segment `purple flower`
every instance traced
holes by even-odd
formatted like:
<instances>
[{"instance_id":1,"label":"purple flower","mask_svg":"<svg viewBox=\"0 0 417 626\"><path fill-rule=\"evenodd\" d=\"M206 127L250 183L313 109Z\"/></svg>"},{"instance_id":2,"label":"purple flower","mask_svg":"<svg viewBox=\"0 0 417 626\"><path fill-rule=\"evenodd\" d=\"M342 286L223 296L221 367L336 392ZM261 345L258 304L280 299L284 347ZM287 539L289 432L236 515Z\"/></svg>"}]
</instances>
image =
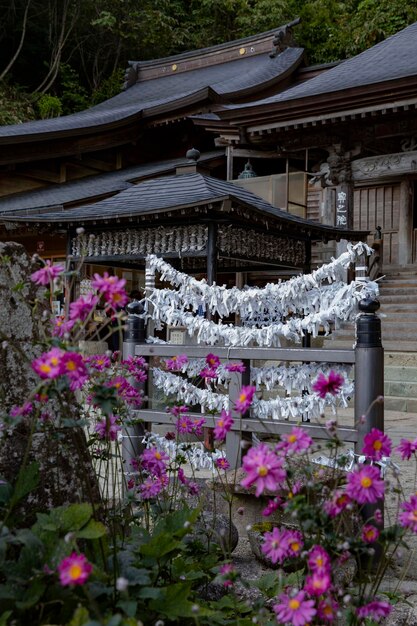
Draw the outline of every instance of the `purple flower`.
<instances>
[{"instance_id":1,"label":"purple flower","mask_svg":"<svg viewBox=\"0 0 417 626\"><path fill-rule=\"evenodd\" d=\"M400 453L402 460L409 460L412 455L416 452L417 448L417 439L410 441L406 439L402 438L399 445L395 449Z\"/></svg>"},{"instance_id":2,"label":"purple flower","mask_svg":"<svg viewBox=\"0 0 417 626\"><path fill-rule=\"evenodd\" d=\"M94 274L94 278L92 282L92 286L99 291L108 305L113 309L122 308L129 300L128 296L125 291L124 287L126 283L126 279L120 279L116 276L110 276L106 271L102 277L98 274Z\"/></svg>"},{"instance_id":3,"label":"purple flower","mask_svg":"<svg viewBox=\"0 0 417 626\"><path fill-rule=\"evenodd\" d=\"M180 415L176 423L176 429L179 434L189 434L193 433L193 422L191 418L185 415Z\"/></svg>"},{"instance_id":4,"label":"purple flower","mask_svg":"<svg viewBox=\"0 0 417 626\"><path fill-rule=\"evenodd\" d=\"M375 503L384 496L384 482L380 477L380 471L376 466L358 465L354 471L348 473L347 477L348 481L346 488L347 495L360 504L371 503Z\"/></svg>"},{"instance_id":5,"label":"purple flower","mask_svg":"<svg viewBox=\"0 0 417 626\"><path fill-rule=\"evenodd\" d=\"M351 502L351 499L344 490L334 490L331 501L325 501L324 505L324 509L330 517L335 517L341 513Z\"/></svg>"},{"instance_id":6,"label":"purple flower","mask_svg":"<svg viewBox=\"0 0 417 626\"><path fill-rule=\"evenodd\" d=\"M245 372L246 368L242 361L237 361L233 362L234 361L225 364L225 369L230 372L237 372L241 373Z\"/></svg>"},{"instance_id":7,"label":"purple flower","mask_svg":"<svg viewBox=\"0 0 417 626\"><path fill-rule=\"evenodd\" d=\"M270 500L266 507L263 509L262 514L263 516L268 517L280 507L282 503L282 500L278 497L275 498Z\"/></svg>"},{"instance_id":8,"label":"purple flower","mask_svg":"<svg viewBox=\"0 0 417 626\"><path fill-rule=\"evenodd\" d=\"M53 327L52 332L53 336L63 337L71 332L72 328L74 327L75 321L73 320L65 320L64 318L58 317L53 322Z\"/></svg>"},{"instance_id":9,"label":"purple flower","mask_svg":"<svg viewBox=\"0 0 417 626\"><path fill-rule=\"evenodd\" d=\"M166 369L170 371L180 371L183 367L185 365L188 363L188 357L184 354L180 354L167 359L165 362Z\"/></svg>"},{"instance_id":10,"label":"purple flower","mask_svg":"<svg viewBox=\"0 0 417 626\"><path fill-rule=\"evenodd\" d=\"M206 362L209 368L212 369L216 369L219 367L220 363L220 358L216 355L209 353L206 357Z\"/></svg>"},{"instance_id":11,"label":"purple flower","mask_svg":"<svg viewBox=\"0 0 417 626\"><path fill-rule=\"evenodd\" d=\"M10 411L10 416L14 417L21 416L26 416L30 414L32 412L33 408L33 404L30 402L26 402L21 406L13 406Z\"/></svg>"},{"instance_id":12,"label":"purple flower","mask_svg":"<svg viewBox=\"0 0 417 626\"><path fill-rule=\"evenodd\" d=\"M224 587L231 587L236 580L238 576L238 572L231 563L227 563L220 567L219 573Z\"/></svg>"},{"instance_id":13,"label":"purple flower","mask_svg":"<svg viewBox=\"0 0 417 626\"><path fill-rule=\"evenodd\" d=\"M302 452L306 450L312 445L313 441L309 435L302 428L298 427L293 427L290 433L281 435L281 440L276 447L277 450L281 450L284 454L293 453L298 453Z\"/></svg>"},{"instance_id":14,"label":"purple flower","mask_svg":"<svg viewBox=\"0 0 417 626\"><path fill-rule=\"evenodd\" d=\"M208 379L216 379L218 378L218 374L216 369L208 368L210 367L206 367L198 373L201 378Z\"/></svg>"},{"instance_id":15,"label":"purple flower","mask_svg":"<svg viewBox=\"0 0 417 626\"><path fill-rule=\"evenodd\" d=\"M331 567L331 560L329 555L323 547L319 545L314 545L310 551L308 555L307 562L309 568L313 573L318 572L329 572Z\"/></svg>"},{"instance_id":16,"label":"purple flower","mask_svg":"<svg viewBox=\"0 0 417 626\"><path fill-rule=\"evenodd\" d=\"M392 447L392 443L389 437L381 431L375 428L373 428L364 438L364 446L362 450L362 453L372 460L376 461L380 460L384 456L390 456Z\"/></svg>"},{"instance_id":17,"label":"purple flower","mask_svg":"<svg viewBox=\"0 0 417 626\"><path fill-rule=\"evenodd\" d=\"M61 359L61 373L67 375L70 381L70 386L72 390L81 388L88 379L88 372L82 355L75 352L65 352Z\"/></svg>"},{"instance_id":18,"label":"purple flower","mask_svg":"<svg viewBox=\"0 0 417 626\"><path fill-rule=\"evenodd\" d=\"M47 260L44 267L38 270L31 274L31 279L35 284L42 285L47 285L51 282L57 277L64 271L64 267L61 265L52 265L51 261Z\"/></svg>"},{"instance_id":19,"label":"purple flower","mask_svg":"<svg viewBox=\"0 0 417 626\"><path fill-rule=\"evenodd\" d=\"M261 547L261 551L274 563L281 563L288 557L288 547L287 536L288 532L285 528L281 530L275 526L270 532L265 532L263 539L265 539Z\"/></svg>"},{"instance_id":20,"label":"purple flower","mask_svg":"<svg viewBox=\"0 0 417 626\"><path fill-rule=\"evenodd\" d=\"M43 379L53 379L58 377L61 373L61 361L64 354L64 351L58 348L52 348L51 350L43 354L32 362L32 367L37 374Z\"/></svg>"},{"instance_id":21,"label":"purple flower","mask_svg":"<svg viewBox=\"0 0 417 626\"><path fill-rule=\"evenodd\" d=\"M189 407L185 405L176 405L169 409L170 413L176 417L180 417L181 415L189 412Z\"/></svg>"},{"instance_id":22,"label":"purple flower","mask_svg":"<svg viewBox=\"0 0 417 626\"><path fill-rule=\"evenodd\" d=\"M75 301L70 304L70 320L76 321L77 320L84 321L88 316L97 304L99 300L98 296L91 294L85 296L81 296Z\"/></svg>"},{"instance_id":23,"label":"purple flower","mask_svg":"<svg viewBox=\"0 0 417 626\"><path fill-rule=\"evenodd\" d=\"M361 532L361 536L362 540L366 543L373 543L377 541L379 537L380 533L380 532L374 525L370 524L365 524L362 528Z\"/></svg>"},{"instance_id":24,"label":"purple flower","mask_svg":"<svg viewBox=\"0 0 417 626\"><path fill-rule=\"evenodd\" d=\"M205 426L206 422L205 418L203 416L202 418L196 419L193 420L193 432L197 437L201 437L203 433L203 427Z\"/></svg>"},{"instance_id":25,"label":"purple flower","mask_svg":"<svg viewBox=\"0 0 417 626\"><path fill-rule=\"evenodd\" d=\"M250 407L251 406L256 389L256 387L252 386L242 386L238 398L235 403L235 410L239 413L243 414L247 412Z\"/></svg>"},{"instance_id":26,"label":"purple flower","mask_svg":"<svg viewBox=\"0 0 417 626\"><path fill-rule=\"evenodd\" d=\"M96 355L92 355L85 358L85 362L92 368L98 371L103 371L111 366L111 362L110 358L106 355L102 354L98 354Z\"/></svg>"},{"instance_id":27,"label":"purple flower","mask_svg":"<svg viewBox=\"0 0 417 626\"><path fill-rule=\"evenodd\" d=\"M358 617L363 619L365 618L369 618L377 622L386 617L391 613L392 609L392 605L386 601L382 601L375 599L367 604L357 608L357 613Z\"/></svg>"},{"instance_id":28,"label":"purple flower","mask_svg":"<svg viewBox=\"0 0 417 626\"><path fill-rule=\"evenodd\" d=\"M155 447L151 448L146 448L143 452L141 457L142 467L152 474L156 476L161 476L162 474L166 474L167 469L166 464L169 460L168 455L163 451L159 450Z\"/></svg>"},{"instance_id":29,"label":"purple flower","mask_svg":"<svg viewBox=\"0 0 417 626\"><path fill-rule=\"evenodd\" d=\"M337 618L338 604L334 599L329 596L323 600L320 601L318 605L318 617L326 622L333 622Z\"/></svg>"},{"instance_id":30,"label":"purple flower","mask_svg":"<svg viewBox=\"0 0 417 626\"><path fill-rule=\"evenodd\" d=\"M216 422L213 430L215 439L221 441L225 439L227 434L231 429L234 423L234 421L229 411L222 410L220 417Z\"/></svg>"},{"instance_id":31,"label":"purple flower","mask_svg":"<svg viewBox=\"0 0 417 626\"><path fill-rule=\"evenodd\" d=\"M117 433L121 430L121 427L116 423L118 418L115 416L111 415L96 424L95 429L100 439L105 439L111 441L115 441L117 437Z\"/></svg>"},{"instance_id":32,"label":"purple flower","mask_svg":"<svg viewBox=\"0 0 417 626\"><path fill-rule=\"evenodd\" d=\"M273 609L276 614L278 622L284 624L290 624L293 626L304 626L310 623L317 612L314 606L314 600L305 600L306 595L304 591L301 591L294 595L283 593L278 597L278 603L273 606Z\"/></svg>"},{"instance_id":33,"label":"purple flower","mask_svg":"<svg viewBox=\"0 0 417 626\"><path fill-rule=\"evenodd\" d=\"M311 596L320 596L326 593L330 589L331 585L331 579L329 573L325 571L315 571L310 575L306 577L304 588L307 593Z\"/></svg>"},{"instance_id":34,"label":"purple flower","mask_svg":"<svg viewBox=\"0 0 417 626\"><path fill-rule=\"evenodd\" d=\"M252 447L243 458L243 469L248 475L241 481L241 485L246 488L251 487L254 483L256 486L256 496L258 497L266 490L274 492L281 486L286 477L286 472L283 468L284 460L276 455L266 444L263 443L256 447Z\"/></svg>"},{"instance_id":35,"label":"purple flower","mask_svg":"<svg viewBox=\"0 0 417 626\"><path fill-rule=\"evenodd\" d=\"M218 458L217 458L215 462L217 468L219 469L226 470L230 468L230 464L228 460L226 458L222 457Z\"/></svg>"},{"instance_id":36,"label":"purple flower","mask_svg":"<svg viewBox=\"0 0 417 626\"><path fill-rule=\"evenodd\" d=\"M319 374L316 380L312 385L312 389L318 394L320 398L324 399L329 392L332 395L337 395L341 388L343 384L344 380L343 376L336 372L332 370L327 377L321 372Z\"/></svg>"},{"instance_id":37,"label":"purple flower","mask_svg":"<svg viewBox=\"0 0 417 626\"><path fill-rule=\"evenodd\" d=\"M402 526L410 529L413 533L417 533L417 495L412 495L408 501L401 503L401 507L403 511L399 516L399 521Z\"/></svg>"},{"instance_id":38,"label":"purple flower","mask_svg":"<svg viewBox=\"0 0 417 626\"><path fill-rule=\"evenodd\" d=\"M155 497L162 491L166 484L165 476L156 477L150 476L144 480L144 482L139 486L141 498L145 500L151 499Z\"/></svg>"},{"instance_id":39,"label":"purple flower","mask_svg":"<svg viewBox=\"0 0 417 626\"><path fill-rule=\"evenodd\" d=\"M92 571L92 566L88 561L84 554L78 554L74 551L71 555L65 558L59 563L58 568L60 583L63 586L70 586L83 585L89 577Z\"/></svg>"}]
</instances>

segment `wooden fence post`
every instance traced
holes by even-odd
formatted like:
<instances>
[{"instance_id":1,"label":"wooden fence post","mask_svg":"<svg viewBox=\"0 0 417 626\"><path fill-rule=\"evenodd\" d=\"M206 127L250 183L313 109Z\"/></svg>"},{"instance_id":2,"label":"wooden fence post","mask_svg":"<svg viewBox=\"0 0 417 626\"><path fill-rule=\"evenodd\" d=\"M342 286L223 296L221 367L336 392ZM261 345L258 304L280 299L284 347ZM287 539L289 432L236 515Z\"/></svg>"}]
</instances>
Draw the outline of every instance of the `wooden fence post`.
<instances>
[{"instance_id":1,"label":"wooden fence post","mask_svg":"<svg viewBox=\"0 0 417 626\"><path fill-rule=\"evenodd\" d=\"M231 469L236 469L241 466L242 456L242 441L246 441L250 443L252 440L252 433L245 430L245 415L242 416L234 410L234 404L240 393L242 385L249 385L250 381L250 360L243 361L246 370L242 373L235 372L231 373L231 379L229 385L229 398L231 414L235 421L241 420L242 429L231 431L226 435L226 457L230 464Z\"/></svg>"}]
</instances>

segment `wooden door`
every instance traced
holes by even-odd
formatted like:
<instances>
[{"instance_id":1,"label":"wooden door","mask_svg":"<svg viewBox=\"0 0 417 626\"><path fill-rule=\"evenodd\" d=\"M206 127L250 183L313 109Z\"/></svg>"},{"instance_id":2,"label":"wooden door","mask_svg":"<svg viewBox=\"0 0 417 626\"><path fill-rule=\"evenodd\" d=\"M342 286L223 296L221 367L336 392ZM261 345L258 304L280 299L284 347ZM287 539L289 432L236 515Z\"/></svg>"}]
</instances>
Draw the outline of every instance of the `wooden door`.
<instances>
[{"instance_id":1,"label":"wooden door","mask_svg":"<svg viewBox=\"0 0 417 626\"><path fill-rule=\"evenodd\" d=\"M353 225L355 230L371 230L370 243L373 239L373 234L378 226L382 227L383 239L383 260L384 266L398 264L398 234L399 218L400 196L400 184L387 185L356 189L354 195Z\"/></svg>"}]
</instances>

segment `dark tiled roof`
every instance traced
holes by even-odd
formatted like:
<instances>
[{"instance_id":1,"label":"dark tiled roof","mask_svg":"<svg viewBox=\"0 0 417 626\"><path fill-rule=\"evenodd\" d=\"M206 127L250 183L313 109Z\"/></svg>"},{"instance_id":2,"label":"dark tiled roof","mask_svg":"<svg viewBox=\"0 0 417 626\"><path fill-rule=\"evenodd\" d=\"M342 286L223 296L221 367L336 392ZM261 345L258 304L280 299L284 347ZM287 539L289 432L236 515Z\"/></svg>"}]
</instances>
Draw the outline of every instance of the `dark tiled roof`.
<instances>
[{"instance_id":1,"label":"dark tiled roof","mask_svg":"<svg viewBox=\"0 0 417 626\"><path fill-rule=\"evenodd\" d=\"M294 87L273 96L247 104L237 105L229 105L228 109L254 108L260 105L284 102L297 99L328 94L336 92L398 79L417 76L417 22L394 35L354 57L345 61L309 80Z\"/></svg>"},{"instance_id":2,"label":"dark tiled roof","mask_svg":"<svg viewBox=\"0 0 417 626\"><path fill-rule=\"evenodd\" d=\"M114 97L87 110L67 116L45 120L40 120L14 125L0 127L0 142L6 143L13 138L36 139L39 135L71 132L84 129L84 133L93 127L106 126L134 117L151 115L165 111L173 111L187 103L202 101L211 96L212 100L221 99L229 101L238 95L275 81L279 81L280 77L285 76L301 63L304 50L297 48L288 48L274 58L270 58L269 54L246 56L224 63L164 76L138 83Z\"/></svg>"},{"instance_id":3,"label":"dark tiled roof","mask_svg":"<svg viewBox=\"0 0 417 626\"><path fill-rule=\"evenodd\" d=\"M82 223L106 221L121 218L125 218L176 210L189 206L203 205L230 199L241 205L275 218L290 225L307 228L323 234L348 232L300 218L275 207L251 192L232 183L196 173L190 173L147 180L122 191L117 195L95 203L59 211L42 214L24 216L20 215L6 216L9 221L64 223ZM352 238L361 238L362 232L353 236L349 233Z\"/></svg>"},{"instance_id":4,"label":"dark tiled roof","mask_svg":"<svg viewBox=\"0 0 417 626\"><path fill-rule=\"evenodd\" d=\"M24 211L31 213L46 209L51 210L70 203L84 203L87 199L116 193L130 187L137 179L173 172L177 166L190 162L182 157L165 161L144 164L117 171L89 177L63 184L51 186L47 188L16 194L12 196L0 198L0 215L4 215ZM199 163L205 163L224 155L224 151L221 150L202 154L199 159Z\"/></svg>"}]
</instances>

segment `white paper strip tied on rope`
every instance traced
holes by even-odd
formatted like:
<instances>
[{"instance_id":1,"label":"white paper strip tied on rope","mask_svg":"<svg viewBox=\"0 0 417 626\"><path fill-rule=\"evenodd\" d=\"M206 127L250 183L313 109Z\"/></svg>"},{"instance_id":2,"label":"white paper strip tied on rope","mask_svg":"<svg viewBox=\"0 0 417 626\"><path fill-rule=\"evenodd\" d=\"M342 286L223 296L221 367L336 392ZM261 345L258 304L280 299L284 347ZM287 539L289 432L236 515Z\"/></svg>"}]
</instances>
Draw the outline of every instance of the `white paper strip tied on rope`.
<instances>
[{"instance_id":1,"label":"white paper strip tied on rope","mask_svg":"<svg viewBox=\"0 0 417 626\"><path fill-rule=\"evenodd\" d=\"M252 413L254 417L264 420L269 419L278 420L301 419L303 415L312 418L319 417L324 411L324 407L329 406L335 412L337 406L347 407L348 399L353 392L353 384L346 380L337 397L327 393L326 399L322 399L315 394L299 396L282 397L266 400L255 398L252 405ZM222 408L229 409L229 399L226 395L214 392L210 389L201 389L188 382L178 375L158 369L154 369L154 385L162 390L166 396L175 395L177 400L189 405L199 404L210 410L220 412Z\"/></svg>"},{"instance_id":2,"label":"white paper strip tied on rope","mask_svg":"<svg viewBox=\"0 0 417 626\"><path fill-rule=\"evenodd\" d=\"M178 288L177 293L170 290L165 290L165 295L159 297L161 301L172 298L178 302L182 302L196 311L201 303L212 313L217 313L222 317L228 316L231 312L238 313L243 317L248 318L258 314L260 308L276 310L285 316L289 311L310 313L312 305L316 311L319 304L319 293L325 281L329 284L338 281L344 285L344 270L353 262L364 254L372 254L372 249L364 243L359 243L354 246L348 243L348 250L339 257L322 266L310 274L298 276L284 282L276 283L270 283L263 288L253 288L239 289L235 287L231 289L216 284L209 286L205 280L199 281L192 277L175 269L161 258L151 255L146 259L150 268L161 273L161 278ZM307 291L311 293L310 297L306 296ZM303 310L307 305L308 311ZM174 292L179 295L173 297ZM288 308L290 302L292 308Z\"/></svg>"},{"instance_id":3,"label":"white paper strip tied on rope","mask_svg":"<svg viewBox=\"0 0 417 626\"><path fill-rule=\"evenodd\" d=\"M144 436L143 441L148 448L154 446L166 453L171 461L175 460L179 454L187 459L187 461L193 469L198 470L206 469L216 471L215 466L216 459L225 458L225 451L217 450L208 453L203 444L199 442L188 443L178 443L175 441L170 441L160 435L153 433L149 433Z\"/></svg>"}]
</instances>

